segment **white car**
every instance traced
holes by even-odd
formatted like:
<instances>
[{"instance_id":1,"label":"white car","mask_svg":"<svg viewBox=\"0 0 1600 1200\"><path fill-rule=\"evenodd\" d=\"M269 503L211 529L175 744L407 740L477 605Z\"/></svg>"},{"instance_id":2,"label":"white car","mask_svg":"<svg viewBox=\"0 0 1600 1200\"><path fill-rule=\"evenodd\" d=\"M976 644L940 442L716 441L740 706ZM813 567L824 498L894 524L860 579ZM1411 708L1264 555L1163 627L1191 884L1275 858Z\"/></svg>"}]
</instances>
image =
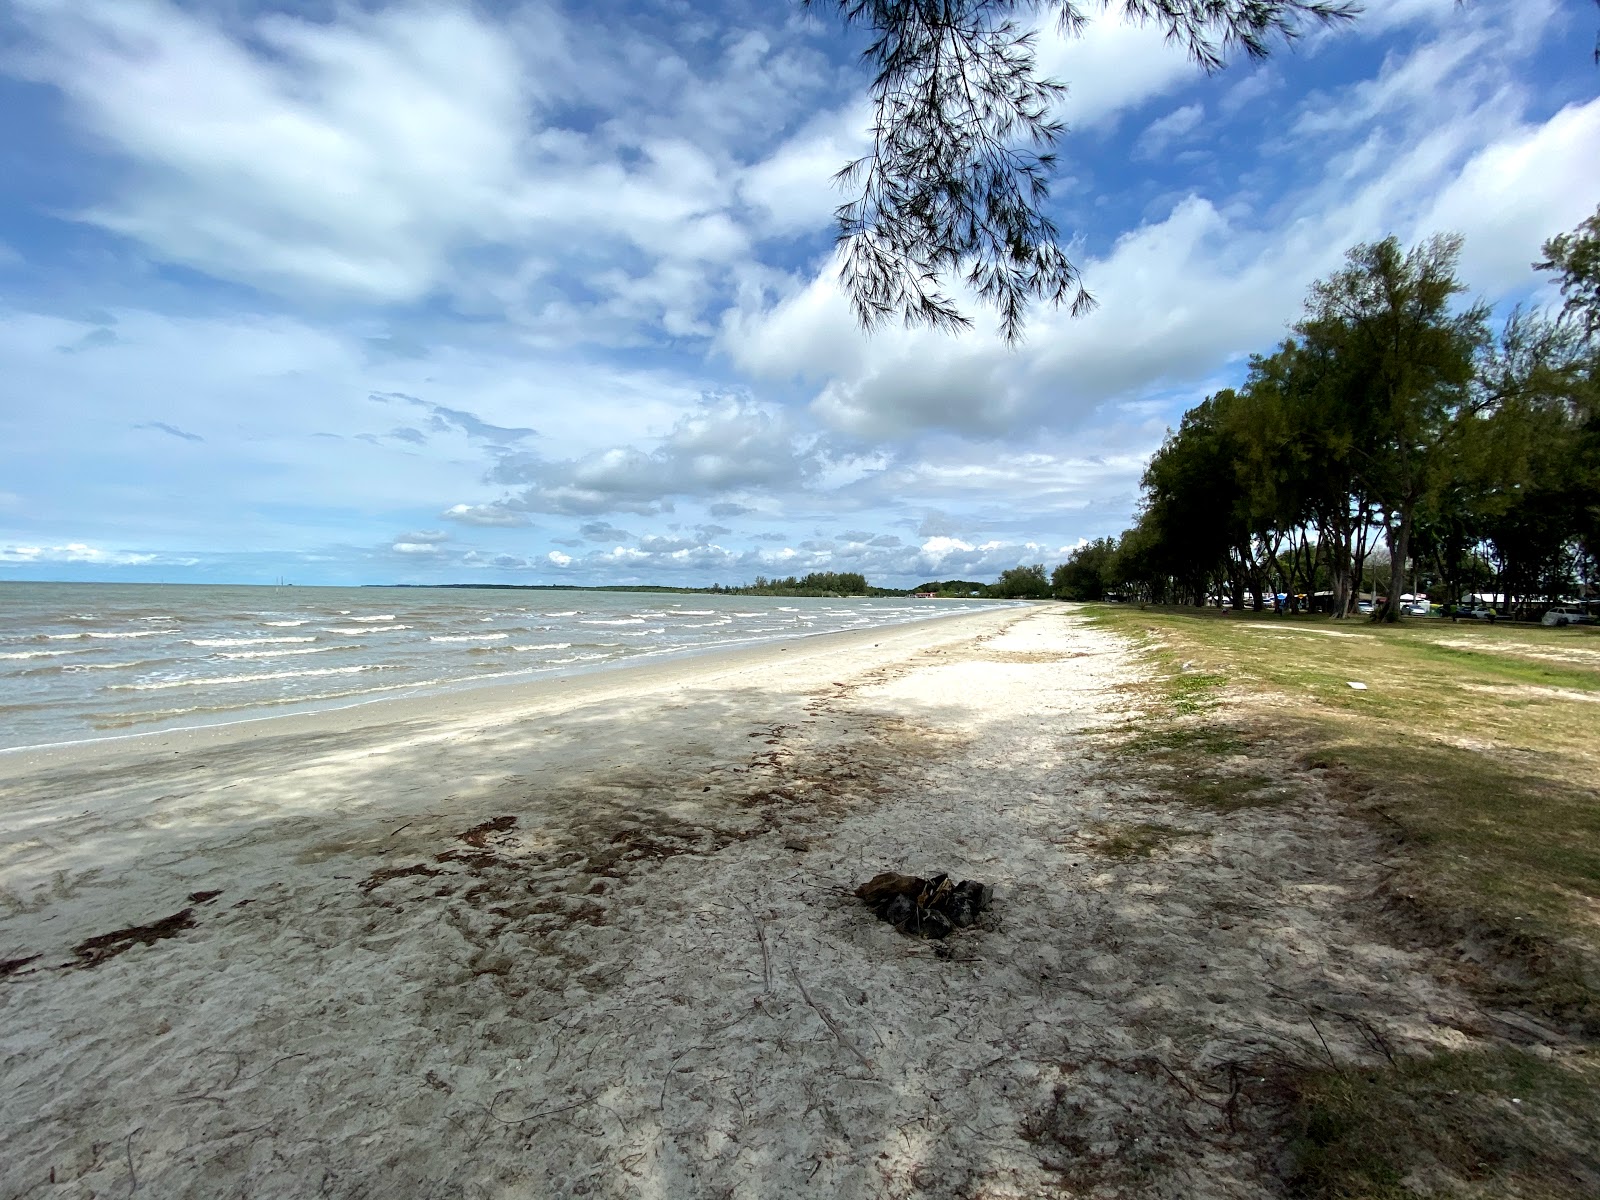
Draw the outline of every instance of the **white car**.
<instances>
[{"instance_id":1,"label":"white car","mask_svg":"<svg viewBox=\"0 0 1600 1200\"><path fill-rule=\"evenodd\" d=\"M1592 623L1595 618L1585 608L1573 606L1557 606L1547 611L1541 619L1541 625L1549 627L1564 627L1574 624Z\"/></svg>"}]
</instances>

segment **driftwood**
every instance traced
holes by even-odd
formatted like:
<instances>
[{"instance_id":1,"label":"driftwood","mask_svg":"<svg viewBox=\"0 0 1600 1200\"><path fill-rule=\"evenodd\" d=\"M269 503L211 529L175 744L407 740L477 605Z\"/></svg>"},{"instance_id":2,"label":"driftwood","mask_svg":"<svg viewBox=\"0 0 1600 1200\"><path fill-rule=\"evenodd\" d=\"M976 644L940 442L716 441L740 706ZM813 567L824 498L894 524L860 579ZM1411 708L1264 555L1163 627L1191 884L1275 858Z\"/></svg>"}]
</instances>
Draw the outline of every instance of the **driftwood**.
<instances>
[{"instance_id":1,"label":"driftwood","mask_svg":"<svg viewBox=\"0 0 1600 1200\"><path fill-rule=\"evenodd\" d=\"M885 871L856 889L855 895L873 909L877 916L908 936L942 939L958 928L970 927L990 904L993 889L976 881L953 882L943 873L928 879Z\"/></svg>"}]
</instances>

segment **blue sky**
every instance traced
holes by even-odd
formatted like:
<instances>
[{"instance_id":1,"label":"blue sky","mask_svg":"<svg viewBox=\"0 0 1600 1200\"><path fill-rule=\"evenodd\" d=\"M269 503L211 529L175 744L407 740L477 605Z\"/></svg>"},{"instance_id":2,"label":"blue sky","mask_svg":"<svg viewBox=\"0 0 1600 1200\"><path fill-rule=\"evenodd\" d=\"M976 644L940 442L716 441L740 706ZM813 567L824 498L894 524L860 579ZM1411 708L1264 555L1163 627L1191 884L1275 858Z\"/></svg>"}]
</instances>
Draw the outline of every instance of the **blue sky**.
<instances>
[{"instance_id":1,"label":"blue sky","mask_svg":"<svg viewBox=\"0 0 1600 1200\"><path fill-rule=\"evenodd\" d=\"M1040 61L1070 88L1052 209L1100 306L1087 318L1038 312L1020 350L1001 345L985 312L968 335L856 331L833 280L830 174L862 149L867 118L859 38L794 3L361 3L135 0L12 0L0 17L0 578L258 582L727 583L817 569L858 569L882 584L992 575L1018 562L1059 562L1081 539L1116 533L1131 520L1143 463L1181 413L1282 337L1306 292L1357 241L1456 230L1466 237L1462 277L1497 306L1544 299L1530 266L1543 239L1579 223L1600 201L1600 76L1591 59L1597 12L1587 0L1370 0L1360 22L1207 77L1152 32L1101 19L1078 40L1043 31Z\"/></svg>"}]
</instances>

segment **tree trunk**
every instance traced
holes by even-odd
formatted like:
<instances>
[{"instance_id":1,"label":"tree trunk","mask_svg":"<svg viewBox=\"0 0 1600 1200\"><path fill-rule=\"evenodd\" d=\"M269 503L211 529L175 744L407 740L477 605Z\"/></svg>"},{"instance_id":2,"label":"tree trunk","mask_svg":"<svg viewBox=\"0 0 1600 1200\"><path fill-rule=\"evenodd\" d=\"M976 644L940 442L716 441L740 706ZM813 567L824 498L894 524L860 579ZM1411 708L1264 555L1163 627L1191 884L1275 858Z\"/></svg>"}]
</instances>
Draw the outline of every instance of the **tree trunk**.
<instances>
[{"instance_id":1,"label":"tree trunk","mask_svg":"<svg viewBox=\"0 0 1600 1200\"><path fill-rule=\"evenodd\" d=\"M1403 583L1411 533L1412 519L1412 505L1403 503L1400 510L1398 528L1390 521L1386 521L1386 538L1391 558L1389 592L1385 606L1380 616L1375 610L1374 619L1380 619L1386 623L1398 622L1400 611L1400 590L1396 582Z\"/></svg>"}]
</instances>

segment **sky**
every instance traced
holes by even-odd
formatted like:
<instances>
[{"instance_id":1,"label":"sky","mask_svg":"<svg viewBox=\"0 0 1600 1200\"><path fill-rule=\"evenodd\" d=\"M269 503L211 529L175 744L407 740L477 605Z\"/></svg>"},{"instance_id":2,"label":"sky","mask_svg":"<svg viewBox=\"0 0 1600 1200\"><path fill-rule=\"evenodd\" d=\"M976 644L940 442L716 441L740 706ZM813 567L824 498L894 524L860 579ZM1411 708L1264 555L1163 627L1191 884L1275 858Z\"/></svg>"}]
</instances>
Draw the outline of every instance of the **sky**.
<instances>
[{"instance_id":1,"label":"sky","mask_svg":"<svg viewBox=\"0 0 1600 1200\"><path fill-rule=\"evenodd\" d=\"M9 0L0 11L0 579L329 583L731 584L816 570L855 570L888 587L1059 562L1086 539L1115 535L1134 519L1143 465L1187 407L1243 378L1249 354L1271 351L1299 314L1307 288L1361 241L1461 232L1463 281L1498 308L1550 300L1547 280L1530 269L1545 238L1579 224L1600 202L1600 80L1591 0L1370 0L1360 21L1207 76L1155 32L1102 17L1073 39L1044 23L1038 58L1069 89L1050 209L1098 305L1088 317L1036 309L1021 347L1006 347L982 308L968 333L857 330L835 280L832 172L867 148L865 37L795 0L333 3L322 0Z\"/></svg>"}]
</instances>

